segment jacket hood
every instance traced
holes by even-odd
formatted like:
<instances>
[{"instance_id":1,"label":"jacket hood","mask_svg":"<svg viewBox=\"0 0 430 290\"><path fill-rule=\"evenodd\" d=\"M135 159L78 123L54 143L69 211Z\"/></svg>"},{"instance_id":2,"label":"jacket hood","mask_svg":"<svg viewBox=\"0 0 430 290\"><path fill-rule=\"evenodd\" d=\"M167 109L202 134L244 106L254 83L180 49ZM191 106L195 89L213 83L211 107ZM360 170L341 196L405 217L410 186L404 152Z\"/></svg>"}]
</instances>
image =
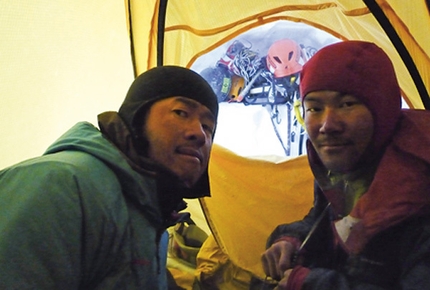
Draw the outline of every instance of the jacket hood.
<instances>
[{"instance_id":1,"label":"jacket hood","mask_svg":"<svg viewBox=\"0 0 430 290\"><path fill-rule=\"evenodd\" d=\"M135 170L144 172L148 172L148 170L171 181L176 191L175 196L180 196L180 198L197 198L206 196L210 196L210 192L208 170L207 168L195 185L190 188L186 188L182 182L169 169L162 167L143 155L136 149L134 140L130 131L128 131L127 127L121 116L115 112L106 112L98 115L99 126L102 133L110 140L114 143L117 148L127 156L128 161ZM167 186L166 182L163 180L163 187Z\"/></svg>"},{"instance_id":2,"label":"jacket hood","mask_svg":"<svg viewBox=\"0 0 430 290\"><path fill-rule=\"evenodd\" d=\"M401 93L392 62L383 50L373 43L361 41L345 41L326 46L318 51L303 67L300 78L300 92L302 100L312 91L330 90L353 95L364 103L370 111L374 119L374 134L372 144L372 150L379 151L388 143L396 127L401 111Z\"/></svg>"},{"instance_id":3,"label":"jacket hood","mask_svg":"<svg viewBox=\"0 0 430 290\"><path fill-rule=\"evenodd\" d=\"M383 50L373 43L362 41L345 41L326 46L318 51L303 67L300 77L300 93L302 102L310 92L317 91L330 90L352 95L362 101L371 112L374 122L374 133L368 149L360 162L360 166L369 162L373 162L389 143L396 129L401 113L401 93L392 62ZM310 162L322 164L313 146L308 146L308 155Z\"/></svg>"},{"instance_id":4,"label":"jacket hood","mask_svg":"<svg viewBox=\"0 0 430 290\"><path fill-rule=\"evenodd\" d=\"M51 145L43 155L58 153L64 151L80 151L91 155L100 160L113 171L118 178L118 181L121 185L122 191L125 197L132 201L135 206L153 223L160 226L165 225L171 214L163 212L163 208L160 204L157 194L151 194L158 188L156 175L149 170L137 172L129 163L126 156L110 141L94 126L87 122L80 122L71 128ZM174 207L179 207L178 202ZM155 178L144 178L149 176Z\"/></svg>"},{"instance_id":5,"label":"jacket hood","mask_svg":"<svg viewBox=\"0 0 430 290\"><path fill-rule=\"evenodd\" d=\"M360 252L371 238L383 231L410 218L430 214L430 195L428 194L430 183L428 176L430 172L430 156L428 149L430 145L430 112L421 110L402 110L398 130L382 156L373 167L369 165L346 177L355 180L363 180L363 194L352 209L349 215L358 221L352 228L345 245L348 251L356 254ZM327 181L329 177L325 176L326 172L320 164L310 164L319 185L330 202L335 212L341 211L344 188L330 186Z\"/></svg>"},{"instance_id":6,"label":"jacket hood","mask_svg":"<svg viewBox=\"0 0 430 290\"><path fill-rule=\"evenodd\" d=\"M116 171L124 171L128 172L130 167L117 149L111 145L113 144L101 135L98 129L90 123L86 122L79 122L57 139L53 144L49 146L44 155L65 151L78 151L87 153L101 160L111 168L116 168Z\"/></svg>"}]
</instances>

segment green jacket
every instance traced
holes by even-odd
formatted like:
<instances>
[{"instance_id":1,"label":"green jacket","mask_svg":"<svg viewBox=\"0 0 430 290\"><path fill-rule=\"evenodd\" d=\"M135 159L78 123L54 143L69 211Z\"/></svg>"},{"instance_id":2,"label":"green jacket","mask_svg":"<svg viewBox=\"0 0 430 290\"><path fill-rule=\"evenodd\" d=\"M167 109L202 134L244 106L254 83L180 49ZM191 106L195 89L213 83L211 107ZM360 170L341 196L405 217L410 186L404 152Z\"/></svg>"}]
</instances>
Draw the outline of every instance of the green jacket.
<instances>
[{"instance_id":1,"label":"green jacket","mask_svg":"<svg viewBox=\"0 0 430 290\"><path fill-rule=\"evenodd\" d=\"M156 182L151 175L145 176L132 169L123 154L91 124L83 122L77 124L52 145L43 156L25 161L0 171L0 289L159 289L160 285L165 285L165 261L158 256L165 256L165 247L159 251L159 241L167 226L158 206Z\"/></svg>"}]
</instances>

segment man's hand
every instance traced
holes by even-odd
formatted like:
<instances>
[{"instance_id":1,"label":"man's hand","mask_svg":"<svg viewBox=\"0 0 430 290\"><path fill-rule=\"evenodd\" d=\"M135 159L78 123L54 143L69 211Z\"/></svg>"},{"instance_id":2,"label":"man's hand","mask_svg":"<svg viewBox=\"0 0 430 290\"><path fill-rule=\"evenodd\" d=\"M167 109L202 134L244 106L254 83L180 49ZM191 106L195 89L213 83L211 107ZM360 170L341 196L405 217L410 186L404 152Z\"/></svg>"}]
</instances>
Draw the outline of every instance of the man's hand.
<instances>
[{"instance_id":1,"label":"man's hand","mask_svg":"<svg viewBox=\"0 0 430 290\"><path fill-rule=\"evenodd\" d=\"M287 283L290 275L293 270L292 269L288 269L290 270L285 271L283 275L283 278L279 281L278 285L273 289L275 290L282 290L287 289L288 284Z\"/></svg>"},{"instance_id":2,"label":"man's hand","mask_svg":"<svg viewBox=\"0 0 430 290\"><path fill-rule=\"evenodd\" d=\"M284 273L293 266L291 262L296 249L293 244L287 241L279 241L274 243L270 248L265 251L261 258L262 263L265 274L276 280L280 280L284 277Z\"/></svg>"}]
</instances>

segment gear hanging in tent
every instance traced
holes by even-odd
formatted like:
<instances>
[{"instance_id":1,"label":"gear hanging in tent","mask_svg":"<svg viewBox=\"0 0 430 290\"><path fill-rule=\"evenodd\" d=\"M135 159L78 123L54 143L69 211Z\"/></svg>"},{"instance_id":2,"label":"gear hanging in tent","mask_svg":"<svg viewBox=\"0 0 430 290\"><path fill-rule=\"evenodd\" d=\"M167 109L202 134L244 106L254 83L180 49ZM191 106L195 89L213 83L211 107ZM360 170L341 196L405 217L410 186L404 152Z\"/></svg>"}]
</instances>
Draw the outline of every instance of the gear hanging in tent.
<instances>
[{"instance_id":1,"label":"gear hanging in tent","mask_svg":"<svg viewBox=\"0 0 430 290\"><path fill-rule=\"evenodd\" d=\"M273 43L270 47L268 51L266 59L267 61L267 67L274 76L277 79L293 75L298 73L302 70L302 66L299 62L302 55L301 50L298 44L294 41L290 39L282 39Z\"/></svg>"},{"instance_id":2,"label":"gear hanging in tent","mask_svg":"<svg viewBox=\"0 0 430 290\"><path fill-rule=\"evenodd\" d=\"M306 61L307 58L301 47L292 39L285 38L274 42L269 48L266 57L260 58L259 70L250 77L245 77L246 85L235 101L241 102L242 100L246 105L251 104L272 105L276 104L295 103L293 98L298 90L298 86L299 74L302 68L302 64ZM239 65L238 71L243 71Z\"/></svg>"},{"instance_id":3,"label":"gear hanging in tent","mask_svg":"<svg viewBox=\"0 0 430 290\"><path fill-rule=\"evenodd\" d=\"M257 52L252 50L252 44L246 45L239 40L234 40L228 47L224 55L217 61L215 66L204 69L201 74L211 85L218 97L219 102L234 102L246 105L255 105L268 106L272 124L276 135L286 155L291 156L291 144L298 139L298 144L302 144L305 134L303 129L297 126L297 121L292 113L294 103L299 99L299 79L302 66L317 50L311 47L306 47L289 38L284 38L273 42L269 47L265 56L261 57ZM287 130L287 139L283 140L278 129L282 119L278 109L278 105L285 105L288 125ZM298 154L302 153L302 145L299 146Z\"/></svg>"},{"instance_id":4,"label":"gear hanging in tent","mask_svg":"<svg viewBox=\"0 0 430 290\"><path fill-rule=\"evenodd\" d=\"M217 66L215 67L209 67L203 70L200 74L210 85L217 96L219 102L227 101L229 99L229 95L232 85L232 76L230 72L226 68L222 66Z\"/></svg>"},{"instance_id":5,"label":"gear hanging in tent","mask_svg":"<svg viewBox=\"0 0 430 290\"><path fill-rule=\"evenodd\" d=\"M236 101L237 98L243 89L244 87L245 81L243 77L237 75L233 75L231 78L232 82L231 89L229 95L229 101Z\"/></svg>"},{"instance_id":6,"label":"gear hanging in tent","mask_svg":"<svg viewBox=\"0 0 430 290\"><path fill-rule=\"evenodd\" d=\"M287 157L291 155L291 144L297 136L299 139L299 144L303 144L304 133L301 127L297 133L291 129L297 122L291 113L294 103L299 97L298 85L299 77L302 68L302 64L307 59L301 47L294 41L290 39L282 39L275 42L271 45L265 58L263 58L262 67L252 78L238 96L237 101L242 101L246 105L255 104L266 105L270 105L270 109L271 121L277 137ZM281 121L278 109L278 104L285 104L287 107L287 119L289 123L287 129L287 139L284 143L277 127ZM299 148L299 154L302 154L302 148Z\"/></svg>"}]
</instances>

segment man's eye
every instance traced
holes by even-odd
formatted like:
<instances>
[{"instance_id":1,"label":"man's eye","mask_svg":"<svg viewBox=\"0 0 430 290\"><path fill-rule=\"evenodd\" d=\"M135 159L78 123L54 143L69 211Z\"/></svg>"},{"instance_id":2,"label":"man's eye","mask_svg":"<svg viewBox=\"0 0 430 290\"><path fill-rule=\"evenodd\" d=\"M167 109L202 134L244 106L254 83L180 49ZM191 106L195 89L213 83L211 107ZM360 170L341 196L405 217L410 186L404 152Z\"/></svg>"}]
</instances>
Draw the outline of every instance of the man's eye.
<instances>
[{"instance_id":1,"label":"man's eye","mask_svg":"<svg viewBox=\"0 0 430 290\"><path fill-rule=\"evenodd\" d=\"M174 109L173 112L178 115L182 117L187 117L188 115L186 111L178 109Z\"/></svg>"},{"instance_id":2,"label":"man's eye","mask_svg":"<svg viewBox=\"0 0 430 290\"><path fill-rule=\"evenodd\" d=\"M211 134L213 134L214 128L214 126L206 124L202 124L203 129Z\"/></svg>"},{"instance_id":3,"label":"man's eye","mask_svg":"<svg viewBox=\"0 0 430 290\"><path fill-rule=\"evenodd\" d=\"M355 105L356 103L357 105L357 102L351 101L347 101L342 103L341 102L341 107L350 107Z\"/></svg>"},{"instance_id":4,"label":"man's eye","mask_svg":"<svg viewBox=\"0 0 430 290\"><path fill-rule=\"evenodd\" d=\"M308 107L307 109L306 107L306 112L317 112L321 110L317 107Z\"/></svg>"}]
</instances>

